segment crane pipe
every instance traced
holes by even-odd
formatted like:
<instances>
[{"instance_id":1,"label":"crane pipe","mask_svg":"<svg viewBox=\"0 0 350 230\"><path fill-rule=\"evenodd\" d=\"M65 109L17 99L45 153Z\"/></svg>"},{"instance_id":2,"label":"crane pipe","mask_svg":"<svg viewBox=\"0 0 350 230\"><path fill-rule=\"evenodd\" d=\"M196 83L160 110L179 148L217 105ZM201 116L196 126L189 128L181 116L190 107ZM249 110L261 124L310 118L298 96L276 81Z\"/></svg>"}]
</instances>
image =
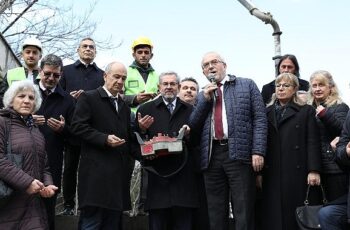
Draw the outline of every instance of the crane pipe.
<instances>
[{"instance_id":1,"label":"crane pipe","mask_svg":"<svg viewBox=\"0 0 350 230\"><path fill-rule=\"evenodd\" d=\"M250 2L246 0L238 0L250 13L267 24L271 24L271 27L272 25L274 31L272 35L273 35L274 39L275 55L272 59L275 61L276 75L277 73L277 67L279 60L281 56L281 45L280 36L282 33L280 30L278 23L274 20L272 15L268 12L266 13L261 11L257 8Z\"/></svg>"}]
</instances>

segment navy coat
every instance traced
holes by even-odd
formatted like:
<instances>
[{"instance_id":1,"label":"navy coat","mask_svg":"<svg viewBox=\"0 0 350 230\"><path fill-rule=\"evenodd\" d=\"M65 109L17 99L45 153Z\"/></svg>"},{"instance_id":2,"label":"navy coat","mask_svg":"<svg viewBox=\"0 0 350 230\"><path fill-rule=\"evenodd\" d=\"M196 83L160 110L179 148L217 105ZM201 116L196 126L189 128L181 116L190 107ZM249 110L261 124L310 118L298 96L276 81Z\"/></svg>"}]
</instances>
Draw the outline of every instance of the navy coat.
<instances>
[{"instance_id":1,"label":"navy coat","mask_svg":"<svg viewBox=\"0 0 350 230\"><path fill-rule=\"evenodd\" d=\"M252 80L244 78L237 78L230 74L230 80L225 82L223 91L228 127L229 158L233 160L241 160L248 163L251 163L252 154L259 154L265 157L267 132L267 121L264 104L259 90L256 85ZM190 117L190 126L192 131L199 133L200 139L200 147L201 169L207 169L209 164L212 148L212 125L213 119L212 108L213 106L212 101L207 101L202 92L198 96L198 101Z\"/></svg>"},{"instance_id":2,"label":"navy coat","mask_svg":"<svg viewBox=\"0 0 350 230\"><path fill-rule=\"evenodd\" d=\"M41 91L43 100L39 110L35 113L38 115L43 115L46 120L50 118L54 118L60 121L60 114L65 118L65 126L62 132L55 132L46 124L38 126L40 130L45 138L46 148L50 169L51 174L55 185L59 188L61 187L61 177L62 173L63 157L64 145L65 141L69 136L69 128L73 114L74 110L75 102L74 98L66 92L58 85L57 86L54 92L47 96Z\"/></svg>"}]
</instances>

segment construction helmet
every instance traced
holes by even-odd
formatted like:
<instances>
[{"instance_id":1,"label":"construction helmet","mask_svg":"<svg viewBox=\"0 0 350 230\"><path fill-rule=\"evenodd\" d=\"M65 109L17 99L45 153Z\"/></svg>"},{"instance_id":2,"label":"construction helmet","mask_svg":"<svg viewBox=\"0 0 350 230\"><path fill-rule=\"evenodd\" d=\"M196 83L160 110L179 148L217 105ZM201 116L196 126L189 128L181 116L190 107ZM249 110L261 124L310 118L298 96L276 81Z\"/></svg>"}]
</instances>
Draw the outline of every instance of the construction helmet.
<instances>
[{"instance_id":1,"label":"construction helmet","mask_svg":"<svg viewBox=\"0 0 350 230\"><path fill-rule=\"evenodd\" d=\"M29 46L33 46L37 47L41 52L42 50L42 45L40 41L36 38L32 37L28 37L30 38L25 39L22 45L22 51L25 47Z\"/></svg>"},{"instance_id":2,"label":"construction helmet","mask_svg":"<svg viewBox=\"0 0 350 230\"><path fill-rule=\"evenodd\" d=\"M135 47L141 45L147 45L151 47L151 49L153 49L153 45L150 39L146 37L142 36L134 40L131 47L134 52Z\"/></svg>"}]
</instances>

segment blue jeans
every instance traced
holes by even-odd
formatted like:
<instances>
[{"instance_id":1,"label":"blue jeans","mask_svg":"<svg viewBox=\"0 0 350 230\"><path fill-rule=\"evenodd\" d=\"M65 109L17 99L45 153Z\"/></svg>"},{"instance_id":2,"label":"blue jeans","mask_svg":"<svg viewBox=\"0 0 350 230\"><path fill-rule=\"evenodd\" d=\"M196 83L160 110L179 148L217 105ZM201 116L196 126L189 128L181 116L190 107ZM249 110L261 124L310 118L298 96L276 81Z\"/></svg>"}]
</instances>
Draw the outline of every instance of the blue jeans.
<instances>
[{"instance_id":1,"label":"blue jeans","mask_svg":"<svg viewBox=\"0 0 350 230\"><path fill-rule=\"evenodd\" d=\"M81 209L80 217L79 221L79 225L78 229L81 230L121 230L122 228L122 212L98 207L89 206Z\"/></svg>"},{"instance_id":2,"label":"blue jeans","mask_svg":"<svg viewBox=\"0 0 350 230\"><path fill-rule=\"evenodd\" d=\"M339 205L329 205L322 208L320 210L318 214L319 219L321 226L322 230L346 230L348 229L347 220L347 205L345 204L341 204Z\"/></svg>"}]
</instances>

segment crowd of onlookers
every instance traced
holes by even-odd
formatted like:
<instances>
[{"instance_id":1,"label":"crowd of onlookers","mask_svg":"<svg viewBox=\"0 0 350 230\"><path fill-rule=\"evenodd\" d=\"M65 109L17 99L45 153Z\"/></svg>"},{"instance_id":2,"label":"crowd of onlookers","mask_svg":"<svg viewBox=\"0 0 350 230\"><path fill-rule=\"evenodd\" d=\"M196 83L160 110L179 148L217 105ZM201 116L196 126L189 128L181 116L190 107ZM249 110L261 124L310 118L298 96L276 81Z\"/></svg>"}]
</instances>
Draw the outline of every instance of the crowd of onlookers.
<instances>
[{"instance_id":1,"label":"crowd of onlookers","mask_svg":"<svg viewBox=\"0 0 350 230\"><path fill-rule=\"evenodd\" d=\"M0 115L0 179L14 189L10 202L0 207L0 229L55 229L55 215L76 215L79 208L79 229L123 229L123 214L135 215L142 214L148 215L148 223L151 230L229 229L229 215L233 215L235 230L298 230L295 213L296 208L304 204L306 191L310 189L308 200L311 205L324 204L320 186L324 189L327 201L318 216L321 228L327 230L344 230L349 228L350 219L349 190L350 155L350 122L349 107L342 100L334 78L328 71L320 70L313 72L308 81L301 79L297 58L290 54L280 57L276 70L276 78L262 87L261 93L253 80L226 73L227 64L222 56L215 52L208 52L202 57L201 68L209 83L200 90L196 80L191 77L181 79L176 72L170 71L157 74L150 62L153 56L153 44L148 37L139 37L133 41L131 48L134 61L127 67L119 61L110 62L103 71L95 64L96 44L92 38L82 39L77 50L79 57L73 64L63 66L62 59L54 54L43 55L42 43L36 38L27 38L22 45L23 66L8 70L0 85L1 110ZM65 206L60 214L55 212L57 196L62 190ZM21 166L16 166L9 158L10 153L18 156L23 162ZM153 142L159 135L168 141ZM130 187L139 188L130 196Z\"/></svg>"}]
</instances>

